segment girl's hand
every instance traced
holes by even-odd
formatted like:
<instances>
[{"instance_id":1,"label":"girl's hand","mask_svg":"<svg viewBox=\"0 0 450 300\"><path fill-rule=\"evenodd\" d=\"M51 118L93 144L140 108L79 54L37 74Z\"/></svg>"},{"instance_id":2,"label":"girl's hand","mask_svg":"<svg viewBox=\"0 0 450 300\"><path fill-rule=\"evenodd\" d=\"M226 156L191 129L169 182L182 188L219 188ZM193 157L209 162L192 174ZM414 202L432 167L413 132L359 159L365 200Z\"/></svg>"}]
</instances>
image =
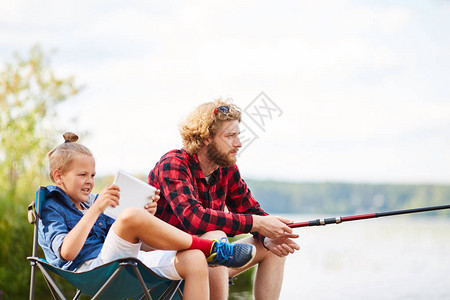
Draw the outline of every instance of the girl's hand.
<instances>
[{"instance_id":1,"label":"girl's hand","mask_svg":"<svg viewBox=\"0 0 450 300\"><path fill-rule=\"evenodd\" d=\"M118 205L120 196L120 188L116 185L107 185L101 192L92 205L77 224L74 226L64 238L60 251L61 257L66 260L72 260L76 258L85 243L91 229L101 213L110 205L114 206L114 207Z\"/></svg>"},{"instance_id":2,"label":"girl's hand","mask_svg":"<svg viewBox=\"0 0 450 300\"><path fill-rule=\"evenodd\" d=\"M156 213L157 207L157 202L160 198L160 191L161 190L157 189L154 196L152 196L152 203L147 204L145 207L146 210L150 213L154 215Z\"/></svg>"},{"instance_id":3,"label":"girl's hand","mask_svg":"<svg viewBox=\"0 0 450 300\"><path fill-rule=\"evenodd\" d=\"M120 188L116 185L106 185L100 193L98 197L95 201L92 207L98 209L102 214L108 206L116 207L119 203L120 195Z\"/></svg>"}]
</instances>

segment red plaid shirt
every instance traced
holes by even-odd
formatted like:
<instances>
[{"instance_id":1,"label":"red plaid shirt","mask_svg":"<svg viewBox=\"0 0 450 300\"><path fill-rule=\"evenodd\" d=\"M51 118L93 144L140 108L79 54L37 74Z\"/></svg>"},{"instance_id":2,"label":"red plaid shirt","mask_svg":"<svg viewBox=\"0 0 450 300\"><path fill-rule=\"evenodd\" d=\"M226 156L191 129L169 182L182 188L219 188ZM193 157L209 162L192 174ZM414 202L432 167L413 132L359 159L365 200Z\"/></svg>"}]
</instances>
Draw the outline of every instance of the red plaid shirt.
<instances>
[{"instance_id":1,"label":"red plaid shirt","mask_svg":"<svg viewBox=\"0 0 450 300\"><path fill-rule=\"evenodd\" d=\"M180 150L173 150L164 155L149 174L148 179L149 184L161 190L156 216L188 233L198 235L215 230L221 230L228 234L233 235L250 232L253 224L252 215L268 215L252 196L236 165L229 167L220 167L212 173L208 183L200 167L197 155L190 156L185 150ZM264 237L257 233L251 233L262 242ZM226 206L229 212L224 211Z\"/></svg>"}]
</instances>

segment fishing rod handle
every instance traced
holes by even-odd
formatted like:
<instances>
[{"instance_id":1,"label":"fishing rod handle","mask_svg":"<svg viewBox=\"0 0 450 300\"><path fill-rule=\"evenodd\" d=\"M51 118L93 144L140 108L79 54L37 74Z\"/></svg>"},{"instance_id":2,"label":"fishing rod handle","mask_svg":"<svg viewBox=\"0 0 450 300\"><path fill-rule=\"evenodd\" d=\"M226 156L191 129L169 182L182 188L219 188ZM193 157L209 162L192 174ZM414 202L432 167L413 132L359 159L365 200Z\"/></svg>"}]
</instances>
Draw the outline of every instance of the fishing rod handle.
<instances>
[{"instance_id":1,"label":"fishing rod handle","mask_svg":"<svg viewBox=\"0 0 450 300\"><path fill-rule=\"evenodd\" d=\"M288 224L289 227L294 228L302 227L317 226L324 226L328 224L338 224L342 222L342 218L340 217L336 217L334 218L318 219L305 222L303 222Z\"/></svg>"}]
</instances>

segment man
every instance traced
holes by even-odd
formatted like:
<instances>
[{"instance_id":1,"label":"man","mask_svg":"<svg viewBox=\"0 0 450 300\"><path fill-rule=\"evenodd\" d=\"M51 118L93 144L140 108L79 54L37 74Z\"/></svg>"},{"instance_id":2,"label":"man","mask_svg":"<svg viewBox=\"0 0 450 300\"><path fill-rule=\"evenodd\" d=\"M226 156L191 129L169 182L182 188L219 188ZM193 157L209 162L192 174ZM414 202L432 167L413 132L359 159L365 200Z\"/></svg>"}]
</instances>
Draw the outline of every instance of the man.
<instances>
[{"instance_id":1,"label":"man","mask_svg":"<svg viewBox=\"0 0 450 300\"><path fill-rule=\"evenodd\" d=\"M161 190L156 216L169 223L191 234L200 235L205 238L218 239L227 235L233 235L252 232L252 236L239 240L243 242L253 244L256 248L256 255L253 264L258 264L254 287L255 299L278 299L282 283L285 257L300 247L291 239L299 237L286 225L292 222L288 219L268 215L252 196L236 165L236 155L242 145L239 138L239 123L241 119L241 110L229 101L219 100L202 104L190 114L180 129L184 147L180 150L172 150L164 155L149 174L149 183ZM210 268L210 285L211 299L228 299L228 278L236 275L243 271L224 267Z\"/></svg>"}]
</instances>

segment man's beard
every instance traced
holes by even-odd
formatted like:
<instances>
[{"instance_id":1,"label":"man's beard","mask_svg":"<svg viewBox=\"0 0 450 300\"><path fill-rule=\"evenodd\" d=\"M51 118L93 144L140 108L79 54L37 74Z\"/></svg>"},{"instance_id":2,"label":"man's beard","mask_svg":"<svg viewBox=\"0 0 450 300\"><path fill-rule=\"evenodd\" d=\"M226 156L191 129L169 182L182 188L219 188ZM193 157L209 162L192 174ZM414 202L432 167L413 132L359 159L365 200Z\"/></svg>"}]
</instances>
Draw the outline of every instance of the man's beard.
<instances>
[{"instance_id":1,"label":"man's beard","mask_svg":"<svg viewBox=\"0 0 450 300\"><path fill-rule=\"evenodd\" d=\"M208 158L216 164L223 167L227 167L231 166L235 164L237 160L236 157L232 156L230 158L229 153L230 152L226 153L220 152L216 145L215 141L212 141L207 147L207 152Z\"/></svg>"}]
</instances>

